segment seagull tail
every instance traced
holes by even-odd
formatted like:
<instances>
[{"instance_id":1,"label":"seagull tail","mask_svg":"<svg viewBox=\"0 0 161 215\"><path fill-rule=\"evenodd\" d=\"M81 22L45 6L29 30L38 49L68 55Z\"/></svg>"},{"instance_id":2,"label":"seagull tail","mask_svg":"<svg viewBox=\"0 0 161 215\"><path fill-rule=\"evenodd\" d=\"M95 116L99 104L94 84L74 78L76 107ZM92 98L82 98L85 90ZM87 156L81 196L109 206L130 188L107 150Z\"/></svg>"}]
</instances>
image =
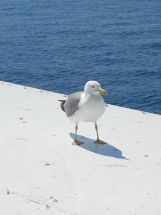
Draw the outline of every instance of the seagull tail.
<instances>
[{"instance_id":1,"label":"seagull tail","mask_svg":"<svg viewBox=\"0 0 161 215\"><path fill-rule=\"evenodd\" d=\"M61 108L65 113L64 105L66 101L67 100L57 100L61 102Z\"/></svg>"}]
</instances>

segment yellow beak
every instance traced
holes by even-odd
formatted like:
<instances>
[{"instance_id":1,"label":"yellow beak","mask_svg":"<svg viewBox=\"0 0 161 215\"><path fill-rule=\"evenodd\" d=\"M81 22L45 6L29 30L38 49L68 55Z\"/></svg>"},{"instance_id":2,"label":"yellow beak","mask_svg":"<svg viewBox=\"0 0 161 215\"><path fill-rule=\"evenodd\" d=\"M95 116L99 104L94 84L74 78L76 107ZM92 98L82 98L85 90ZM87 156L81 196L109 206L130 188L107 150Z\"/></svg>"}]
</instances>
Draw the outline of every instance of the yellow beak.
<instances>
[{"instance_id":1,"label":"yellow beak","mask_svg":"<svg viewBox=\"0 0 161 215\"><path fill-rule=\"evenodd\" d=\"M98 91L100 94L107 95L107 92L105 90L101 89L98 90Z\"/></svg>"}]
</instances>

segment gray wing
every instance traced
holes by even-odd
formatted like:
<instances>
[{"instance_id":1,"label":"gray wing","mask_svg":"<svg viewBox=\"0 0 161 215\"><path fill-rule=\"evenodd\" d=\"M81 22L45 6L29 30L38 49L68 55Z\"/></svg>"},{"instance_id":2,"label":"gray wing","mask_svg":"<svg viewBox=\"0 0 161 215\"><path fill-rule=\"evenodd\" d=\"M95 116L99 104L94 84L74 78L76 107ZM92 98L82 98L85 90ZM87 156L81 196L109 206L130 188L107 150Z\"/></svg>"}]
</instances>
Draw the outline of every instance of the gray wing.
<instances>
[{"instance_id":1,"label":"gray wing","mask_svg":"<svg viewBox=\"0 0 161 215\"><path fill-rule=\"evenodd\" d=\"M70 117L79 109L78 104L80 102L81 96L83 92L76 92L76 93L69 95L67 100L66 101L64 105L64 107L67 117Z\"/></svg>"}]
</instances>

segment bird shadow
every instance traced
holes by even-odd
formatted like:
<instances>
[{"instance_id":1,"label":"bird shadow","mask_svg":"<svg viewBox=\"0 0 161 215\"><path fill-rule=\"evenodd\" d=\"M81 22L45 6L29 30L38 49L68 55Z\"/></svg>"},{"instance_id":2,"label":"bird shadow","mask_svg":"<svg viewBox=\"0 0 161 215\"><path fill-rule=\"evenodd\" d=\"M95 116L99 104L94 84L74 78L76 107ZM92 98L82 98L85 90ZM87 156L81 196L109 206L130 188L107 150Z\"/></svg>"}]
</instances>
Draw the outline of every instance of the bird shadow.
<instances>
[{"instance_id":1,"label":"bird shadow","mask_svg":"<svg viewBox=\"0 0 161 215\"><path fill-rule=\"evenodd\" d=\"M127 159L126 158L122 156L122 151L115 147L109 144L102 144L104 145L98 144L94 144L94 142L95 140L79 135L77 135L77 139L82 142L83 142L85 143L78 146L80 147L87 150L92 152L98 154L105 156L112 157L120 159L124 159L129 160ZM75 134L71 133L70 132L70 136L74 141Z\"/></svg>"}]
</instances>

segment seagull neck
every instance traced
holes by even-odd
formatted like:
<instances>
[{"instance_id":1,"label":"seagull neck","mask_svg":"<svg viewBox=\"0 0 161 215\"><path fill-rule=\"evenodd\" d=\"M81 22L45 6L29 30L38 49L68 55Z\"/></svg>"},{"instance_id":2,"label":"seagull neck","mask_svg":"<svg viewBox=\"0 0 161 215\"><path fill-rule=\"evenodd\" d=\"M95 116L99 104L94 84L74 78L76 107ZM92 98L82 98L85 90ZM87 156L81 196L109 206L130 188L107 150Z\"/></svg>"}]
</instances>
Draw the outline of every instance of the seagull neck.
<instances>
[{"instance_id":1,"label":"seagull neck","mask_svg":"<svg viewBox=\"0 0 161 215\"><path fill-rule=\"evenodd\" d=\"M95 96L93 97L97 96L95 97L100 96L100 94L94 93L89 92L88 94L88 92L84 92L84 96Z\"/></svg>"}]
</instances>

